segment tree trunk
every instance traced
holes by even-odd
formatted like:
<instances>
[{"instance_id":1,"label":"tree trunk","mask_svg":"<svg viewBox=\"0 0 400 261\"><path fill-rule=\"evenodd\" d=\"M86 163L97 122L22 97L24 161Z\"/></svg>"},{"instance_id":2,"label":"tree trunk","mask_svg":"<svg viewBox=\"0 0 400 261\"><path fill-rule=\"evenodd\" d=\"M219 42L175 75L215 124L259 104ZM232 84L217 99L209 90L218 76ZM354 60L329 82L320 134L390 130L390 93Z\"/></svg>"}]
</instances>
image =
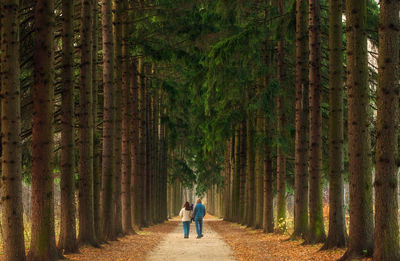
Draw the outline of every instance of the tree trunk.
<instances>
[{"instance_id":1,"label":"tree trunk","mask_svg":"<svg viewBox=\"0 0 400 261\"><path fill-rule=\"evenodd\" d=\"M240 189L240 199L239 197L240 205L239 203L240 218L239 222L242 224L246 223L245 222L245 193L246 173L246 123L243 119L240 125Z\"/></svg>"},{"instance_id":2,"label":"tree trunk","mask_svg":"<svg viewBox=\"0 0 400 261\"><path fill-rule=\"evenodd\" d=\"M122 235L122 216L121 193L121 163L122 141L122 137L121 133L122 129L122 69L122 22L121 18L123 9L121 0L113 0L113 36L114 44L114 84L113 88L115 93L114 110L115 115L114 134L114 184L114 198L113 202L114 206L114 227L116 235Z\"/></svg>"},{"instance_id":3,"label":"tree trunk","mask_svg":"<svg viewBox=\"0 0 400 261\"><path fill-rule=\"evenodd\" d=\"M114 85L114 75L113 68L114 64L113 43L112 16L112 4L111 0L102 0L102 25L103 47L103 77L104 99L103 128L103 143L102 166L102 229L104 240L113 240L116 238L114 224L114 213L113 209L114 193L114 184L115 180L114 175L114 163L115 165L114 156L115 151L114 146L114 136L115 132L114 125L115 120L114 105L114 98L115 94Z\"/></svg>"},{"instance_id":4,"label":"tree trunk","mask_svg":"<svg viewBox=\"0 0 400 261\"><path fill-rule=\"evenodd\" d=\"M145 194L144 192L145 198L143 208L145 214L144 218L146 227L152 225L151 214L151 174L150 167L151 169L150 155L151 151L150 132L150 87L149 80L147 76L148 72L148 64L146 64L144 72L145 73L144 84L144 100L145 104L144 109L144 132L145 136L144 140L145 154L144 153L145 161L144 182Z\"/></svg>"},{"instance_id":5,"label":"tree trunk","mask_svg":"<svg viewBox=\"0 0 400 261\"><path fill-rule=\"evenodd\" d=\"M277 232L283 233L286 229L286 159L285 150L286 138L285 121L286 123L285 114L285 103L283 95L279 95L277 99L277 114L278 118L277 123L277 130L281 139L281 143L278 143L277 150L277 205L276 203L277 211ZM284 74L284 49L285 41L284 31L280 30L278 43L277 50L277 74L280 85L280 87L283 92L285 91ZM278 0L278 13L282 16L284 12L284 0Z\"/></svg>"},{"instance_id":6,"label":"tree trunk","mask_svg":"<svg viewBox=\"0 0 400 261\"><path fill-rule=\"evenodd\" d=\"M349 240L349 247L342 259L347 260L352 260L364 255L371 256L373 251L373 216L372 185L371 162L371 152L369 126L369 117L370 113L369 108L369 100L367 42L366 21L366 0L348 0L346 3L346 37L347 41L346 54L347 61L348 115L348 139L349 161L350 213Z\"/></svg>"},{"instance_id":7,"label":"tree trunk","mask_svg":"<svg viewBox=\"0 0 400 261\"><path fill-rule=\"evenodd\" d=\"M240 200L240 170L241 166L240 157L240 128L241 127L237 126L235 132L235 145L234 150L235 148L234 155L234 167L233 190L233 220L236 222L240 222L239 218L240 218L239 214Z\"/></svg>"},{"instance_id":8,"label":"tree trunk","mask_svg":"<svg viewBox=\"0 0 400 261\"><path fill-rule=\"evenodd\" d=\"M310 104L310 165L309 204L310 208L309 212L310 216L310 225L306 243L315 243L324 242L326 237L325 235L323 215L322 188L321 172L322 148L322 125L321 102L321 95L320 72L321 63L320 44L320 0L309 0L309 10L310 14L309 21L309 46L310 50L309 59L309 72Z\"/></svg>"},{"instance_id":9,"label":"tree trunk","mask_svg":"<svg viewBox=\"0 0 400 261\"><path fill-rule=\"evenodd\" d=\"M131 181L131 144L133 139L131 133L131 99L130 95L131 81L130 65L129 44L129 29L128 10L127 12L128 5L127 0L124 0L123 3L121 16L122 22L122 160L121 164L122 178L122 226L124 234L130 234L134 233L132 223L131 208L132 208L130 191Z\"/></svg>"},{"instance_id":10,"label":"tree trunk","mask_svg":"<svg viewBox=\"0 0 400 261\"><path fill-rule=\"evenodd\" d=\"M20 137L21 129L20 96L20 75L19 52L19 0L4 0L0 4L1 43L0 41L1 49L1 90L3 95L1 106L1 115L7 115L1 119L2 154L1 169L1 196L2 218L2 235L4 256L3 257L5 261L25 261L25 253L23 217L22 190L21 157L21 141Z\"/></svg>"},{"instance_id":11,"label":"tree trunk","mask_svg":"<svg viewBox=\"0 0 400 261\"><path fill-rule=\"evenodd\" d=\"M60 236L58 244L58 248L66 253L78 252L78 247L76 238L75 197L75 174L74 167L75 163L74 150L74 97L73 93L74 89L73 72L73 27L72 23L73 17L73 10L74 2L69 0L62 0L62 7L63 20L62 37L63 58L62 85L62 105L61 109L62 113L61 125L62 123L61 140L61 213Z\"/></svg>"},{"instance_id":12,"label":"tree trunk","mask_svg":"<svg viewBox=\"0 0 400 261\"><path fill-rule=\"evenodd\" d=\"M145 196L146 190L145 186L146 184L145 180L146 176L145 174L146 166L146 120L145 107L146 103L145 98L145 89L143 63L143 59L139 57L138 68L138 100L139 130L139 155L137 163L138 165L138 193L137 200L139 204L138 207L138 215L140 227L146 226L146 212L145 214L146 194Z\"/></svg>"},{"instance_id":13,"label":"tree trunk","mask_svg":"<svg viewBox=\"0 0 400 261\"><path fill-rule=\"evenodd\" d=\"M97 244L94 232L93 189L93 125L92 74L92 13L92 6L93 2L90 0L82 0L81 11L81 56L80 79L79 121L79 240L81 244L88 244L95 245Z\"/></svg>"},{"instance_id":14,"label":"tree trunk","mask_svg":"<svg viewBox=\"0 0 400 261\"><path fill-rule=\"evenodd\" d=\"M343 132L343 54L342 13L342 0L330 0L330 7L329 22L330 26L329 43L330 54L329 55L329 83L330 87L329 104L330 111L329 118L329 230L327 239L322 249L341 248L346 246L348 242L345 220L343 176L344 166L343 162L344 158L343 151L343 145L344 141Z\"/></svg>"},{"instance_id":15,"label":"tree trunk","mask_svg":"<svg viewBox=\"0 0 400 261\"><path fill-rule=\"evenodd\" d=\"M308 75L308 45L307 22L307 0L297 0L296 3L296 103L295 107L296 115L295 160L295 179L294 196L295 200L294 213L294 231L291 238L296 238L300 237L305 238L308 232L308 153L307 124L308 104L307 100Z\"/></svg>"},{"instance_id":16,"label":"tree trunk","mask_svg":"<svg viewBox=\"0 0 400 261\"><path fill-rule=\"evenodd\" d=\"M229 220L229 185L230 165L230 159L229 154L230 156L230 150L231 146L230 144L230 140L226 141L225 156L224 162L225 160L224 180L224 192L223 190L224 196L224 207L223 212L224 220Z\"/></svg>"},{"instance_id":17,"label":"tree trunk","mask_svg":"<svg viewBox=\"0 0 400 261\"><path fill-rule=\"evenodd\" d=\"M263 151L263 144L261 143L259 144L255 144L256 153L255 158L255 164L256 190L256 194L255 198L256 202L255 209L256 210L255 217L255 228L263 228L263 211L264 203L263 205L264 196L264 192L263 188L264 184L263 171L264 164ZM264 122L262 112L260 109L257 111L256 122L256 135L260 137L263 133L263 126ZM259 92L262 90L258 90Z\"/></svg>"},{"instance_id":18,"label":"tree trunk","mask_svg":"<svg viewBox=\"0 0 400 261\"><path fill-rule=\"evenodd\" d=\"M136 65L133 60L131 66L132 67L131 72L130 88L131 112L130 132L131 140L131 182L130 186L131 208L131 217L133 225L138 227L140 226L140 222L139 215L140 211L139 188L140 190L138 173L139 171L139 162L138 162L140 150L138 137L139 133L138 98L138 77Z\"/></svg>"},{"instance_id":19,"label":"tree trunk","mask_svg":"<svg viewBox=\"0 0 400 261\"><path fill-rule=\"evenodd\" d=\"M273 201L274 194L273 187L273 179L272 156L272 139L273 131L271 127L269 127L273 124L268 124L269 119L265 119L264 128L264 132L267 139L265 146L264 163L264 193L263 216L263 227L265 233L274 233L274 222Z\"/></svg>"},{"instance_id":20,"label":"tree trunk","mask_svg":"<svg viewBox=\"0 0 400 261\"><path fill-rule=\"evenodd\" d=\"M379 43L377 105L378 112L377 117L376 161L375 192L375 232L373 260L385 261L400 260L398 213L398 177L397 173L398 169L397 165L398 155L398 131L399 117L398 113L399 99L399 83L398 79L399 65L399 21L400 1L384 0L380 2L379 31Z\"/></svg>"},{"instance_id":21,"label":"tree trunk","mask_svg":"<svg viewBox=\"0 0 400 261\"><path fill-rule=\"evenodd\" d=\"M54 104L53 100L54 96L54 49L53 45L54 37L53 33L54 27L54 0L37 0L34 13L35 22L34 29L35 34L34 59L33 111L32 142L32 217L31 244L28 256L28 260L35 261L49 261L58 259L59 255L56 246L55 238L54 215L54 192L52 160L53 150L53 138Z\"/></svg>"},{"instance_id":22,"label":"tree trunk","mask_svg":"<svg viewBox=\"0 0 400 261\"><path fill-rule=\"evenodd\" d=\"M254 142L253 138L254 136L254 132L253 123L250 115L247 120L247 127L246 125L247 133L247 171L246 188L248 195L246 204L248 205L247 210L247 220L246 225L253 227L255 222L254 210L255 206L254 198L255 194L254 184L255 186L254 173L254 146Z\"/></svg>"},{"instance_id":23,"label":"tree trunk","mask_svg":"<svg viewBox=\"0 0 400 261\"><path fill-rule=\"evenodd\" d=\"M100 147L100 139L101 133L97 130L98 116L98 84L98 26L99 22L98 15L98 0L93 0L92 11L93 26L92 33L92 41L93 45L92 54L92 97L93 101L92 105L93 123L93 207L94 225L95 237L98 243L103 241L101 223L101 219L100 221L101 213L101 186Z\"/></svg>"}]
</instances>

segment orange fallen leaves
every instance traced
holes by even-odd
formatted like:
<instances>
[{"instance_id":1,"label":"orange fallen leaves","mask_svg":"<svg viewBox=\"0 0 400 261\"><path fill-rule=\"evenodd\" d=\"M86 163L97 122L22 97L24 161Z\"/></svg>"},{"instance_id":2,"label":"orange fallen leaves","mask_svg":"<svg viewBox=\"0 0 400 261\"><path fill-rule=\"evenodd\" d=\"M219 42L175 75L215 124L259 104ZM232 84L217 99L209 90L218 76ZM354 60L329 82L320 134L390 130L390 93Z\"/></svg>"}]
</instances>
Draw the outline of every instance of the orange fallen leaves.
<instances>
[{"instance_id":1,"label":"orange fallen leaves","mask_svg":"<svg viewBox=\"0 0 400 261\"><path fill-rule=\"evenodd\" d=\"M137 235L131 235L121 238L117 241L113 241L102 245L102 248L82 247L79 254L73 254L65 255L68 260L81 261L132 261L145 260L147 253L153 249L162 239L166 235L176 228L177 224L176 222L165 222L165 223L149 227L139 231Z\"/></svg>"},{"instance_id":2,"label":"orange fallen leaves","mask_svg":"<svg viewBox=\"0 0 400 261\"><path fill-rule=\"evenodd\" d=\"M339 259L344 253L346 249L340 249L325 251L319 251L322 245L321 244L313 245L301 245L302 241L288 241L288 235L266 234L261 230L255 230L250 228L246 228L237 224L224 221L218 221L208 223L217 233L223 237L233 250L237 259L243 261L258 261L262 260L269 261L301 261L305 260L310 261L329 261Z\"/></svg>"}]
</instances>

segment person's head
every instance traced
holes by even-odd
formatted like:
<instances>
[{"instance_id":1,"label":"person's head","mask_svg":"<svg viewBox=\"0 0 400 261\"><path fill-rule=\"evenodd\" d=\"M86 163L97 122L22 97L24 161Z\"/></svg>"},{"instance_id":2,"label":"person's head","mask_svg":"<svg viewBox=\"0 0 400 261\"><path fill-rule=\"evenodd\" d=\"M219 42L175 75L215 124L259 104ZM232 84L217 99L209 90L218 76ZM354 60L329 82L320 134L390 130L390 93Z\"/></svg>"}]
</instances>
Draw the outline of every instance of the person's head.
<instances>
[{"instance_id":1,"label":"person's head","mask_svg":"<svg viewBox=\"0 0 400 261\"><path fill-rule=\"evenodd\" d=\"M199 197L196 202L198 205L198 203L202 203L201 199Z\"/></svg>"},{"instance_id":2,"label":"person's head","mask_svg":"<svg viewBox=\"0 0 400 261\"><path fill-rule=\"evenodd\" d=\"M184 207L186 210L190 210L190 206L189 202L185 202Z\"/></svg>"}]
</instances>

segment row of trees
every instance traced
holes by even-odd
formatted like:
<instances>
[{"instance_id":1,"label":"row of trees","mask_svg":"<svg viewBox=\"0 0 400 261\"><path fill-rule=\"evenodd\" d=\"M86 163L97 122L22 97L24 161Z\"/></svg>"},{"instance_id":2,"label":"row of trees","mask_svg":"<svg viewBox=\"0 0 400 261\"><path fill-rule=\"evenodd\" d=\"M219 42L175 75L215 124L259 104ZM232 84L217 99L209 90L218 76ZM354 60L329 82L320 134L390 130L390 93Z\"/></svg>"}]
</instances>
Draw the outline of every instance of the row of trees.
<instances>
[{"instance_id":1,"label":"row of trees","mask_svg":"<svg viewBox=\"0 0 400 261\"><path fill-rule=\"evenodd\" d=\"M242 110L243 116L231 123L225 147L225 167L222 173L224 180L220 192L224 205L211 208L216 214L220 210L225 219L257 228L263 228L266 233L286 231L286 206L288 170L294 171L294 230L291 238L302 238L309 244L324 242L322 249L349 247L342 260L351 260L363 256L373 256L374 260L400 260L398 229L398 205L397 201L398 167L398 102L399 98L398 69L399 37L399 1L380 1L379 7L368 1L369 10L365 0L350 0L344 1L297 0L293 2L277 1L266 1L261 17L268 29L264 40L257 43L265 69L261 75L250 71L254 78L252 84L247 83L241 87L244 98L230 101L235 103L231 110ZM237 34L216 45L209 56L213 60L209 63L218 67L218 58L232 66L241 58L223 57L230 41L242 41ZM323 174L326 170L329 186L329 229L327 237L324 224L322 190L324 182ZM350 199L349 210L350 221L348 235L346 227L344 197L344 186L348 171ZM379 34L375 40L368 31L368 24L378 12L380 21L372 29ZM378 46L377 69L370 53ZM218 200L218 194L214 188L208 191L208 197ZM251 32L243 21L246 17L236 20L243 29ZM321 42L321 34L329 35L326 46ZM328 4L329 11L321 12L321 4ZM289 26L294 24L296 29L295 34L291 34ZM272 20L277 20L275 27L267 25ZM276 209L274 209L274 187L276 192ZM375 213L373 209L373 190L375 194ZM254 11L249 7L245 16ZM213 75L219 75L220 71L212 71ZM257 100L265 103L257 107ZM289 66L293 60L294 72ZM372 184L373 169L376 178ZM292 8L291 12L284 11L287 7ZM230 47L234 54L238 50Z\"/></svg>"},{"instance_id":2,"label":"row of trees","mask_svg":"<svg viewBox=\"0 0 400 261\"><path fill-rule=\"evenodd\" d=\"M2 178L1 187L4 260L26 260L22 203L22 179L31 181L32 190L31 241L27 260L57 260L63 253L78 252L78 246L88 244L96 247L101 243L132 232L136 229L164 221L167 217L167 194L166 157L167 153L166 126L162 120L165 110L162 90L154 77L154 67L142 54L135 52L131 37L138 29L132 18L146 16L144 1L50 0L25 1L21 0L6 0L0 2L1 32L1 88ZM60 235L56 245L54 210L54 178L56 169L60 169L61 204ZM30 150L31 160L23 159L22 148ZM25 136L20 126L30 125L32 118L32 127ZM32 105L27 108L20 102L30 100ZM23 54L34 57L25 61ZM20 115L32 115L25 118Z\"/></svg>"}]
</instances>

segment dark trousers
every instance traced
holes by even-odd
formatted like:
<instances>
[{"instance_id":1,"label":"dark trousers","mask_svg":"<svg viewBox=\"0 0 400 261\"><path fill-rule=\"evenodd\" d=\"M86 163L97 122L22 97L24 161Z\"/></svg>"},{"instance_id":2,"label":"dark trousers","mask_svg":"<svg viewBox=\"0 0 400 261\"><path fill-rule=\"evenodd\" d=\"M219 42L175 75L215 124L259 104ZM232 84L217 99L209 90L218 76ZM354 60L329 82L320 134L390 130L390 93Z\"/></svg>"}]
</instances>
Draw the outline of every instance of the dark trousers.
<instances>
[{"instance_id":1,"label":"dark trousers","mask_svg":"<svg viewBox=\"0 0 400 261\"><path fill-rule=\"evenodd\" d=\"M203 219L196 219L195 221L196 227L196 231L199 237L200 236L202 235L203 223Z\"/></svg>"},{"instance_id":2,"label":"dark trousers","mask_svg":"<svg viewBox=\"0 0 400 261\"><path fill-rule=\"evenodd\" d=\"M183 221L183 225L184 235L185 237L189 237L190 227L190 225L191 221Z\"/></svg>"}]
</instances>

